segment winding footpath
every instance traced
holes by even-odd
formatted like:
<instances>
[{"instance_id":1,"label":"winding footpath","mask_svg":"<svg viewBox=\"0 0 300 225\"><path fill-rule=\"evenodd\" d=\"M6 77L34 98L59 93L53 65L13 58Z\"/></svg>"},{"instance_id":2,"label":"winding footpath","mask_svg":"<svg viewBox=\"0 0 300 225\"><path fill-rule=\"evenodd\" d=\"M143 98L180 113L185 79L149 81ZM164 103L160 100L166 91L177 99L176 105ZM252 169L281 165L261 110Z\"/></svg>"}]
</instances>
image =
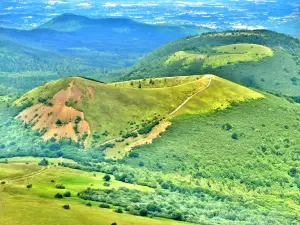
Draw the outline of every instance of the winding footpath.
<instances>
[{"instance_id":1,"label":"winding footpath","mask_svg":"<svg viewBox=\"0 0 300 225\"><path fill-rule=\"evenodd\" d=\"M177 112L190 101L193 97L207 89L211 84L212 83L212 79L213 75L209 74L209 75L204 75L206 79L207 76L209 77L209 80L207 84L204 88L199 89L199 90L189 97L173 111L166 116L166 118L169 118ZM114 141L122 137L120 136L121 137L117 137L102 143L99 145L104 145ZM136 130L134 130L130 132L135 132L139 129L134 129ZM203 76L202 80L204 78ZM166 120L165 118L164 120Z\"/></svg>"},{"instance_id":2,"label":"winding footpath","mask_svg":"<svg viewBox=\"0 0 300 225\"><path fill-rule=\"evenodd\" d=\"M180 105L172 112L169 114L168 114L167 118L171 116L181 109L184 105L196 95L205 90L211 85L212 79L212 75L206 75L209 76L209 81L208 83L204 88L200 89L195 93L189 97Z\"/></svg>"}]
</instances>

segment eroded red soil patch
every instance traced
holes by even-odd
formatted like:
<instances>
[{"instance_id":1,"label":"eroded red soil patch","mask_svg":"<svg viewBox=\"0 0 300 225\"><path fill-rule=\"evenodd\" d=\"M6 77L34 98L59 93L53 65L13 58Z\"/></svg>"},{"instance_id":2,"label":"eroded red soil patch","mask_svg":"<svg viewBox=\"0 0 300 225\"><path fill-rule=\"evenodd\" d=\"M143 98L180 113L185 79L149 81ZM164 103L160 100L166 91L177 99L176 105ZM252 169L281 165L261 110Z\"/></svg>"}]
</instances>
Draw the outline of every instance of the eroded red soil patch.
<instances>
[{"instance_id":1,"label":"eroded red soil patch","mask_svg":"<svg viewBox=\"0 0 300 225\"><path fill-rule=\"evenodd\" d=\"M21 112L18 117L26 123L30 123L33 124L33 129L39 130L39 131L44 133L42 137L45 141L53 137L57 139L70 138L76 142L82 142L86 147L88 139L90 135L90 128L88 122L85 120L84 113L77 110L71 107L66 105L66 102L71 100L76 102L80 102L82 93L80 89L74 85L74 82L72 81L67 89L59 91L52 99L50 104L37 104L30 107Z\"/></svg>"},{"instance_id":2,"label":"eroded red soil patch","mask_svg":"<svg viewBox=\"0 0 300 225\"><path fill-rule=\"evenodd\" d=\"M87 96L93 98L95 98L95 94L93 88L91 87L87 87Z\"/></svg>"}]
</instances>

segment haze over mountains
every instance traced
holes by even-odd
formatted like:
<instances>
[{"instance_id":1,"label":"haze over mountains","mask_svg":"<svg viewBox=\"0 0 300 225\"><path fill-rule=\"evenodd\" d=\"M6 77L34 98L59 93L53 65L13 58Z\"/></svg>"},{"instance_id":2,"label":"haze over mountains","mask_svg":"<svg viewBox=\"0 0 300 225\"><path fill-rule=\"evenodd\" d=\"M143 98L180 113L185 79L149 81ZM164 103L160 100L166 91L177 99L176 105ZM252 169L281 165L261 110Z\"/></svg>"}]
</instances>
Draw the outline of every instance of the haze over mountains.
<instances>
[{"instance_id":1,"label":"haze over mountains","mask_svg":"<svg viewBox=\"0 0 300 225\"><path fill-rule=\"evenodd\" d=\"M37 28L30 30L23 30L4 28L0 28L0 37L2 48L1 72L5 73L3 78L1 84L9 82L11 89L17 92L27 90L26 85L21 88L20 80L10 80L15 78L14 74L8 79L8 73L24 73L17 76L26 79L31 76L36 76L35 82L30 87L41 84L41 82L70 75L79 74L104 80L112 78L119 73L110 71L117 70L126 68L134 64L143 56L161 45L185 36L200 34L210 29L193 26L157 25L151 25L138 22L128 19L117 18L97 19L92 19L82 16L71 14L63 14L44 24Z\"/></svg>"},{"instance_id":2,"label":"haze over mountains","mask_svg":"<svg viewBox=\"0 0 300 225\"><path fill-rule=\"evenodd\" d=\"M94 1L88 1L80 0L76 1L66 0L59 1L55 0L50 1L26 0L13 2L8 0L5 0L0 2L0 20L15 24L16 27L28 29L39 26L49 20L63 13L73 13L87 16L95 18L104 17L121 17L130 18L142 22L151 23L186 24L192 24L209 27L215 29L252 29L263 28L288 33L294 35L299 35L299 5L297 1L291 0L254 0L244 1L212 0L200 2L198 1L178 1L162 0L151 2L144 0L137 2L133 0L128 1L120 0L102 1L98 0ZM298 24L297 28L294 24Z\"/></svg>"}]
</instances>

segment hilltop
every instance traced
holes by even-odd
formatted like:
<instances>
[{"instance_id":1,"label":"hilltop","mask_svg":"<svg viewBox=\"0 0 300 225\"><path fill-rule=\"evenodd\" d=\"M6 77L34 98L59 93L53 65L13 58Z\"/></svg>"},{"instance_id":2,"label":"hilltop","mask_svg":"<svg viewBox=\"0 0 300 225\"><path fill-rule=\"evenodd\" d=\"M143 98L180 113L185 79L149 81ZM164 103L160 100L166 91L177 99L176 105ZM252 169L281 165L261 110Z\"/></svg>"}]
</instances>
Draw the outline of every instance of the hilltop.
<instances>
[{"instance_id":1,"label":"hilltop","mask_svg":"<svg viewBox=\"0 0 300 225\"><path fill-rule=\"evenodd\" d=\"M138 79L142 77L153 77L185 75L211 73L224 78L243 85L257 88L263 90L286 95L298 100L300 87L299 83L300 79L300 57L299 53L300 45L300 40L285 35L265 30L256 30L254 31L229 31L203 34L199 36L187 37L170 43L159 48L141 59L122 79Z\"/></svg>"},{"instance_id":2,"label":"hilltop","mask_svg":"<svg viewBox=\"0 0 300 225\"><path fill-rule=\"evenodd\" d=\"M116 147L117 149L125 147L125 143L132 143L143 138L157 125L163 124L160 129L164 129L168 125L163 119L184 114L198 114L211 112L218 109L224 109L234 102L239 102L251 99L262 98L264 95L212 75L202 76L172 77L139 80L106 84L78 77L71 77L51 82L32 90L19 98L15 104L20 107L27 106L17 117L24 121L30 126L40 131L45 140L52 138L57 139L70 138L74 141L86 145L97 146L102 145L104 149ZM111 154L116 157L121 155L114 151Z\"/></svg>"}]
</instances>

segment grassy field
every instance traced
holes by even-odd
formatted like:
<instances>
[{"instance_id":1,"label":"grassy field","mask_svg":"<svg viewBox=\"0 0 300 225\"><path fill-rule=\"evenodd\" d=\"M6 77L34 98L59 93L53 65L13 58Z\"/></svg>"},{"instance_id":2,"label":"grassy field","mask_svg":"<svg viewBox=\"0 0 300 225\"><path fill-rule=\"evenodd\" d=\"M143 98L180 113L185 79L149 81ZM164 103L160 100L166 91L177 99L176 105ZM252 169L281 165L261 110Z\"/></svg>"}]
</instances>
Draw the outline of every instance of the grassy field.
<instances>
[{"instance_id":1,"label":"grassy field","mask_svg":"<svg viewBox=\"0 0 300 225\"><path fill-rule=\"evenodd\" d=\"M181 67L188 69L192 63L197 63L197 61L202 61L202 68L217 68L223 66L244 62L251 62L251 61L255 62L261 60L266 57L272 57L274 52L270 48L260 45L244 43L239 43L241 44L228 45L216 47L212 48L212 52L208 54L194 52L180 51L170 55L164 63L164 65L171 66L171 64L181 63Z\"/></svg>"},{"instance_id":2,"label":"grassy field","mask_svg":"<svg viewBox=\"0 0 300 225\"><path fill-rule=\"evenodd\" d=\"M103 189L125 187L133 189L152 193L153 189L137 185L129 184L117 181L113 177L110 183L110 187L103 186L104 181L101 178L105 175L101 173L86 172L55 166L58 161L71 162L70 160L54 159L49 159L49 161L55 164L48 167L37 166L37 164L42 158L34 158L28 157L26 158L15 158L9 159L9 164L0 164L1 174L0 180L7 183L0 186L2 190L0 202L0 223L9 225L20 224L28 225L49 224L79 224L94 224L109 225L115 222L122 225L147 225L153 224L157 225L164 224L187 224L169 220L140 217L130 215L126 213L120 214L113 212L114 207L111 209L105 209L99 208L97 202L92 202L92 208L85 205L86 201L81 200L77 196L78 192L90 187ZM64 193L67 189L73 195L69 198L65 198L60 200L54 198L55 193ZM64 190L54 188L56 183L61 183L67 188ZM68 204L72 208L68 210L63 209L62 206ZM25 188L29 182L33 185L31 189ZM55 179L55 183L49 182Z\"/></svg>"},{"instance_id":3,"label":"grassy field","mask_svg":"<svg viewBox=\"0 0 300 225\"><path fill-rule=\"evenodd\" d=\"M204 62L203 66L205 67L216 68L227 65L245 62L251 62L251 61L255 62L261 60L266 57L273 57L273 50L265 46L260 45L250 44L242 43L244 44L238 44L222 46L213 48L217 53L216 55L213 55L208 58L205 59Z\"/></svg>"}]
</instances>

